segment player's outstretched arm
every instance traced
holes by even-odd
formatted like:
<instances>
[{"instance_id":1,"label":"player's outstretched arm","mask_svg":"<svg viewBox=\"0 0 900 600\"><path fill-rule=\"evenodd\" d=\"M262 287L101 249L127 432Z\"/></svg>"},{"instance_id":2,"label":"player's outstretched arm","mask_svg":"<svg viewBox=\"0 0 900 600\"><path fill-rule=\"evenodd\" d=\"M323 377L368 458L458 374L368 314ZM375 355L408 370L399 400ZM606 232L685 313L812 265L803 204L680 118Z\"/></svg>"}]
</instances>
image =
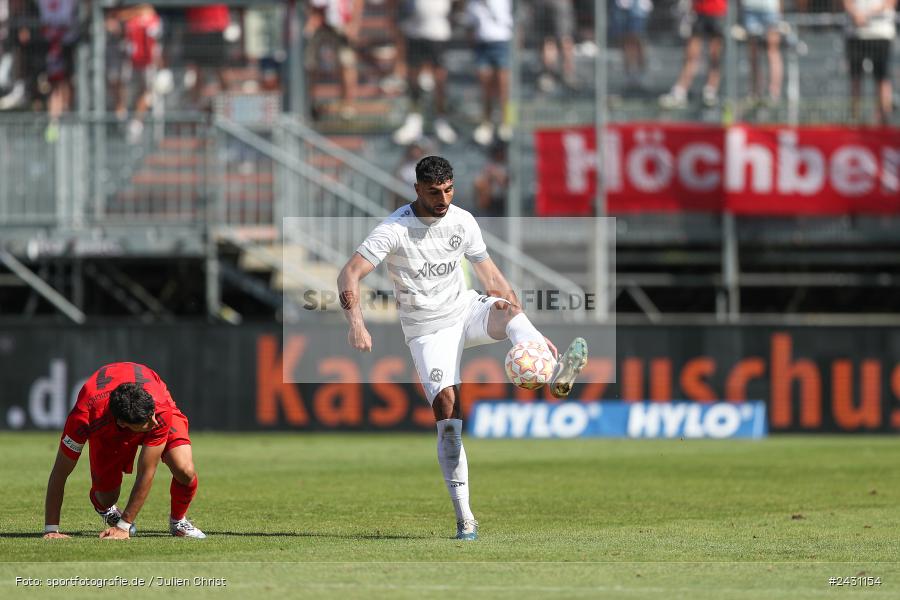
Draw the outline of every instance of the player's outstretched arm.
<instances>
[{"instance_id":1,"label":"player's outstretched arm","mask_svg":"<svg viewBox=\"0 0 900 600\"><path fill-rule=\"evenodd\" d=\"M65 538L70 537L58 532L66 482L68 477L75 468L77 461L65 455L62 451L58 450L57 456L49 478L45 502L45 524L50 527L45 527L44 539ZM49 532L54 526L58 530Z\"/></svg>"},{"instance_id":2,"label":"player's outstretched arm","mask_svg":"<svg viewBox=\"0 0 900 600\"><path fill-rule=\"evenodd\" d=\"M153 479L165 447L165 443L154 446L144 446L140 454L135 481L127 504L121 515L120 524L133 524L145 501L152 486ZM107 529L100 534L100 538L109 539L129 539L129 531L117 525Z\"/></svg>"},{"instance_id":3,"label":"player's outstretched arm","mask_svg":"<svg viewBox=\"0 0 900 600\"><path fill-rule=\"evenodd\" d=\"M358 253L354 254L341 270L337 282L340 300L344 315L349 324L348 343L357 350L370 352L372 348L372 342L371 337L365 325L361 308L359 282L375 269L374 265Z\"/></svg>"}]
</instances>

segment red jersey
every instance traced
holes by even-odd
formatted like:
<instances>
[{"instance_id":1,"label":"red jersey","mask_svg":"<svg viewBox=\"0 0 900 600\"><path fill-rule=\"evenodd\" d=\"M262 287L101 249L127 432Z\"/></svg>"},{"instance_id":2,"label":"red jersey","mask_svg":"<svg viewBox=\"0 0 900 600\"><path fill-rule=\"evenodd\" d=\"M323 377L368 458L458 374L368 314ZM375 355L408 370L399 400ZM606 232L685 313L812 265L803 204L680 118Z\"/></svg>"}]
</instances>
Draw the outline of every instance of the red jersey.
<instances>
[{"instance_id":1,"label":"red jersey","mask_svg":"<svg viewBox=\"0 0 900 600\"><path fill-rule=\"evenodd\" d=\"M142 69L152 65L158 53L158 46L157 41L161 32L161 21L157 14L153 12L138 15L128 20L125 25L125 36L127 40L129 53L134 68Z\"/></svg>"},{"instance_id":2,"label":"red jersey","mask_svg":"<svg viewBox=\"0 0 900 600\"><path fill-rule=\"evenodd\" d=\"M193 33L215 33L224 32L226 28L230 25L230 17L228 5L217 4L207 6L188 8L186 11L186 19L189 31Z\"/></svg>"},{"instance_id":3,"label":"red jersey","mask_svg":"<svg viewBox=\"0 0 900 600\"><path fill-rule=\"evenodd\" d=\"M727 13L728 5L727 0L693 0L693 9L697 14L715 17L724 17Z\"/></svg>"},{"instance_id":4,"label":"red jersey","mask_svg":"<svg viewBox=\"0 0 900 600\"><path fill-rule=\"evenodd\" d=\"M165 444L169 436L173 418L182 416L160 376L147 366L129 362L107 364L89 378L80 391L76 403L67 419L59 448L65 455L74 460L78 459L85 443L90 440L90 455L93 472L96 465L113 463L127 473L131 472L132 464L138 445L153 446ZM109 397L111 392L122 383L140 383L155 401L156 416L159 426L147 433L137 433L125 428L119 427L109 410Z\"/></svg>"}]
</instances>

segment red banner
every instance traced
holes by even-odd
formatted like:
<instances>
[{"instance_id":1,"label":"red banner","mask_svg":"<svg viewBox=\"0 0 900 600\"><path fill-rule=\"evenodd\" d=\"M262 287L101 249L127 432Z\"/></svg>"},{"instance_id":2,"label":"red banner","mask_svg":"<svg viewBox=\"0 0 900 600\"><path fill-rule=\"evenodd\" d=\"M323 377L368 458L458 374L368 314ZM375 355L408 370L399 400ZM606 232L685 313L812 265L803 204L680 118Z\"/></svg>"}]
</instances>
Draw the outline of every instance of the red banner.
<instances>
[{"instance_id":1,"label":"red banner","mask_svg":"<svg viewBox=\"0 0 900 600\"><path fill-rule=\"evenodd\" d=\"M772 215L876 213L900 213L900 129L856 129L837 127L810 127L796 128L735 126L726 128L691 125L649 124L610 125L604 144L608 213L679 211L730 211L746 215ZM536 131L538 183L536 211L539 216L592 215L596 185L596 140L593 127Z\"/></svg>"}]
</instances>

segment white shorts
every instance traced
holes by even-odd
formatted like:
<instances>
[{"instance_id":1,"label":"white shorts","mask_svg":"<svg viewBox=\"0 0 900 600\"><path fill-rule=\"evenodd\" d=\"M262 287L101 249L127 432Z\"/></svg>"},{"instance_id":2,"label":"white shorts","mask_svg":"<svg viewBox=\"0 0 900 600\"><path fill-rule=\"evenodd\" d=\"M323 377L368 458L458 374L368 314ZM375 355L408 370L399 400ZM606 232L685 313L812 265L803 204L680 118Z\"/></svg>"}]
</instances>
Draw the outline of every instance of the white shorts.
<instances>
[{"instance_id":1,"label":"white shorts","mask_svg":"<svg viewBox=\"0 0 900 600\"><path fill-rule=\"evenodd\" d=\"M472 299L463 318L450 327L428 334L412 338L407 341L419 378L423 385L429 404L433 403L435 397L443 389L461 383L460 366L462 351L466 348L502 341L490 336L487 329L491 306L503 298L480 295Z\"/></svg>"}]
</instances>

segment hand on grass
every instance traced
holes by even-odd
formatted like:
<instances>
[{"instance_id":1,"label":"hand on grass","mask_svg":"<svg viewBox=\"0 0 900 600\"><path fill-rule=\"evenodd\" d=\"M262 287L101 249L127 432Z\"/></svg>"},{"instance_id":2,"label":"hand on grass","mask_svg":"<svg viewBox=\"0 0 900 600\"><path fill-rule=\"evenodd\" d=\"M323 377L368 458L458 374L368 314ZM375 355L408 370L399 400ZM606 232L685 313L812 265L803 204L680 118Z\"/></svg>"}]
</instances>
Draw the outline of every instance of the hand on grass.
<instances>
[{"instance_id":1,"label":"hand on grass","mask_svg":"<svg viewBox=\"0 0 900 600\"><path fill-rule=\"evenodd\" d=\"M124 530L117 527L110 527L99 534L100 539L115 539L122 540L130 538L129 532Z\"/></svg>"}]
</instances>

